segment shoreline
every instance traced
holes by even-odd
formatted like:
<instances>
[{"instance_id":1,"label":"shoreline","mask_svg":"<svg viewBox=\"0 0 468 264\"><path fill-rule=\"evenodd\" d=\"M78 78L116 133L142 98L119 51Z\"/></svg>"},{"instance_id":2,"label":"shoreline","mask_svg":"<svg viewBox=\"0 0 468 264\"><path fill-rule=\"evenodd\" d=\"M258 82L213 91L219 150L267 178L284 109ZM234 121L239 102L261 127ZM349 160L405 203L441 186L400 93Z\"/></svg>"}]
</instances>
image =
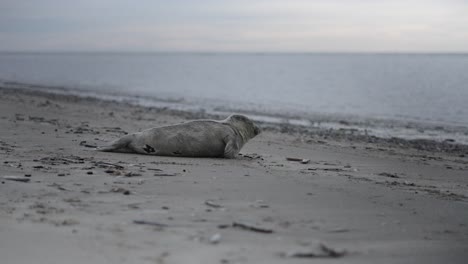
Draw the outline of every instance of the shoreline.
<instances>
[{"instance_id":1,"label":"shoreline","mask_svg":"<svg viewBox=\"0 0 468 264\"><path fill-rule=\"evenodd\" d=\"M312 119L305 119L299 116L288 116L268 115L264 113L252 111L232 111L247 115L257 122L261 123L263 128L275 132L299 135L315 136L322 140L330 139L334 141L343 141L350 143L370 144L375 146L408 148L425 151L450 153L462 157L468 156L468 128L453 125L446 127L439 124L428 124L406 121L375 119L359 117L346 117L338 115L317 115ZM229 109L216 109L208 111L201 106L184 108L178 107L178 100L171 100L153 99L160 104L143 103L121 95L113 94L104 94L100 96L94 93L88 94L84 91L73 91L65 87L57 87L1 81L0 90L7 92L16 92L46 97L51 96L57 96L70 97L74 100L93 100L141 107L145 109L155 109L162 110L194 119L221 119L232 113ZM390 127L397 130L408 129L423 132L411 138L398 136L382 136L386 134L383 127ZM460 143L454 138L465 140L466 136L466 144ZM423 134L430 134L441 133L432 137L427 137ZM372 127L381 127L373 132ZM459 138L454 135L459 134ZM134 96L138 98L142 96ZM437 140L434 138L442 138Z\"/></svg>"},{"instance_id":2,"label":"shoreline","mask_svg":"<svg viewBox=\"0 0 468 264\"><path fill-rule=\"evenodd\" d=\"M261 124L265 131L246 144L237 159L182 158L99 152L94 149L127 133L151 127L178 123L197 118L212 118L205 112L188 112L66 95L0 88L0 218L0 254L4 262L9 264L36 263L184 263L231 264L238 263L299 264L330 259L335 263L465 263L468 256L468 184L468 161L459 150L438 151L422 150L397 142L373 142L332 132L303 131L298 126ZM306 165L288 158L310 159Z\"/></svg>"}]
</instances>

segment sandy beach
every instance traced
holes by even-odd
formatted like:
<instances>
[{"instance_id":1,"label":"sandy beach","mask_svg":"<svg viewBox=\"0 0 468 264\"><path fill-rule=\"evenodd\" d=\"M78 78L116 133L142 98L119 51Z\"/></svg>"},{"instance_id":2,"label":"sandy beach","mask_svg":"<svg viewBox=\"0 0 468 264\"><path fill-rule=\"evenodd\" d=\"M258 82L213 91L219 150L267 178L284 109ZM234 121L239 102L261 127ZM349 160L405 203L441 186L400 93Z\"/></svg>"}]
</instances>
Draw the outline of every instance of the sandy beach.
<instances>
[{"instance_id":1,"label":"sandy beach","mask_svg":"<svg viewBox=\"0 0 468 264\"><path fill-rule=\"evenodd\" d=\"M466 263L468 257L468 152L462 147L452 149L436 144L423 148L402 142L353 140L318 133L313 134L262 124L264 132L245 145L237 159L178 158L99 152L94 149L126 134L157 126L178 123L205 116L201 113L180 112L166 109L148 108L122 103L65 95L56 95L37 91L0 88L0 262L5 264L38 263L324 263ZM308 159L306 164L286 158Z\"/></svg>"}]
</instances>

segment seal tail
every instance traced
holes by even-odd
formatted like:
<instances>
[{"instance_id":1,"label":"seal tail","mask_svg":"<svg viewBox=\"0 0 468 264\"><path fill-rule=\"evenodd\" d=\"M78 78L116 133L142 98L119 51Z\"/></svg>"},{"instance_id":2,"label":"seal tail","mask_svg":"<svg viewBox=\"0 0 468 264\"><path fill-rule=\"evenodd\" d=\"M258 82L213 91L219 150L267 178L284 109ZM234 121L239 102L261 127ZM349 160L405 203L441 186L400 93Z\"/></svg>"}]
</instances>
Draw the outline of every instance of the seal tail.
<instances>
[{"instance_id":1,"label":"seal tail","mask_svg":"<svg viewBox=\"0 0 468 264\"><path fill-rule=\"evenodd\" d=\"M131 152L131 150L129 147L129 145L131 141L131 135L127 135L111 143L109 146L99 147L96 149L97 151L108 152Z\"/></svg>"}]
</instances>

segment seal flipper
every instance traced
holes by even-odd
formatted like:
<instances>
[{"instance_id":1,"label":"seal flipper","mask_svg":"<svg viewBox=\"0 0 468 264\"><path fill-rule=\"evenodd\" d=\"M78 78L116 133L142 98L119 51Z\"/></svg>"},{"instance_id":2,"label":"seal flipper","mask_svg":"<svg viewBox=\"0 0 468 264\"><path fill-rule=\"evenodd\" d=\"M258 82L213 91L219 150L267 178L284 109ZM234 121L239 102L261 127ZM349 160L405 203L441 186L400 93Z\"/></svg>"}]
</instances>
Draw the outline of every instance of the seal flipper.
<instances>
[{"instance_id":1,"label":"seal flipper","mask_svg":"<svg viewBox=\"0 0 468 264\"><path fill-rule=\"evenodd\" d=\"M111 145L103 147L97 148L98 151L109 152L133 152L129 145L131 143L132 135L127 135L113 142Z\"/></svg>"},{"instance_id":2,"label":"seal flipper","mask_svg":"<svg viewBox=\"0 0 468 264\"><path fill-rule=\"evenodd\" d=\"M235 158L239 152L240 150L240 149L239 145L235 139L231 138L227 140L227 142L225 147L223 157L226 158Z\"/></svg>"},{"instance_id":3,"label":"seal flipper","mask_svg":"<svg viewBox=\"0 0 468 264\"><path fill-rule=\"evenodd\" d=\"M147 153L145 154L150 154L155 152L155 149L151 146L146 144L144 148L142 149Z\"/></svg>"}]
</instances>

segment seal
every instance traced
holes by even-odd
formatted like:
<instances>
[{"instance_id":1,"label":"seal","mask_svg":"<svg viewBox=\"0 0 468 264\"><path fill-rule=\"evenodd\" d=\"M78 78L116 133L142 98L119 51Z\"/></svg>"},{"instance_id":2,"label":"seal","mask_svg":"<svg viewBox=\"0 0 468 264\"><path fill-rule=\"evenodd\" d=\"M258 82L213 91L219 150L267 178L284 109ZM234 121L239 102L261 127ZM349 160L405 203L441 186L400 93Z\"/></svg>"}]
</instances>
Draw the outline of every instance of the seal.
<instances>
[{"instance_id":1,"label":"seal","mask_svg":"<svg viewBox=\"0 0 468 264\"><path fill-rule=\"evenodd\" d=\"M214 120L196 120L174 125L151 128L137 133L129 134L113 142L109 146L98 148L99 151L110 152L137 153L142 154L164 156L205 157L212 157L235 158L243 146L251 139L260 133L260 129L248 118L242 115L234 114L225 119L220 121Z\"/></svg>"}]
</instances>

